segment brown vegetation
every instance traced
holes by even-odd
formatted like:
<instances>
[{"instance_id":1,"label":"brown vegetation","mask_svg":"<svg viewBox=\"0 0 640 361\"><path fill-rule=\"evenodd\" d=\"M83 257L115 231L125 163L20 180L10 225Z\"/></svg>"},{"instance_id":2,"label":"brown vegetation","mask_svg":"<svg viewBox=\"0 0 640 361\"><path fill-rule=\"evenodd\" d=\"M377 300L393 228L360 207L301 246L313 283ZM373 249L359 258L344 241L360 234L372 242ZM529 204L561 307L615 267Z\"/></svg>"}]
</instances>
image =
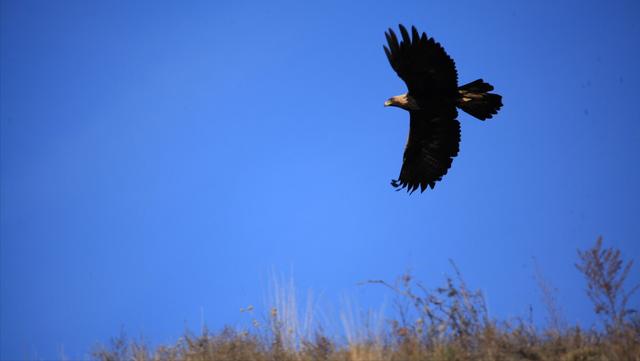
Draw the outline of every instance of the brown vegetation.
<instances>
[{"instance_id":1,"label":"brown vegetation","mask_svg":"<svg viewBox=\"0 0 640 361\"><path fill-rule=\"evenodd\" d=\"M457 360L531 360L576 361L640 361L640 316L626 305L638 285L626 292L623 286L632 266L631 260L625 265L618 250L611 248L603 249L600 237L593 248L578 252L579 260L576 266L585 276L587 283L587 295L594 305L596 314L602 315L603 327L587 329L564 326L564 322L557 322L559 311L555 305L548 305L551 321L550 326L541 330L535 327L531 320L500 322L489 317L482 292L469 289L454 264L455 276L447 278L444 286L432 290L413 280L410 275L404 275L394 284L376 280L365 282L390 288L397 296L397 318L386 321L386 326L375 328L368 322L363 326L346 325L346 341L340 341L316 329L298 327L295 297L279 291L275 306L270 311L263 326L255 319L252 331L240 331L228 328L211 335L205 328L199 336L186 334L175 345L163 346L151 351L144 344L121 337L112 340L110 347L98 347L92 356L103 361L137 360L179 361L240 360L273 361L280 360L303 361L321 360L352 361L384 360L393 361L430 360L434 361ZM548 294L544 303L555 302Z\"/></svg>"}]
</instances>

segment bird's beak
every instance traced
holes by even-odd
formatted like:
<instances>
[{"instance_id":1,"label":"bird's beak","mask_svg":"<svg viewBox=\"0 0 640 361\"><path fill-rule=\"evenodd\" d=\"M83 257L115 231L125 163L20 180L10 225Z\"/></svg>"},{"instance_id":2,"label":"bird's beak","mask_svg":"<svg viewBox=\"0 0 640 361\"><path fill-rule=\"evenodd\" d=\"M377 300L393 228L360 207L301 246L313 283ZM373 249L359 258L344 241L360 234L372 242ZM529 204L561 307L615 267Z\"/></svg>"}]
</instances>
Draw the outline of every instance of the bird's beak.
<instances>
[{"instance_id":1,"label":"bird's beak","mask_svg":"<svg viewBox=\"0 0 640 361\"><path fill-rule=\"evenodd\" d=\"M384 104L385 107L389 106L393 105L392 104L391 100L386 100Z\"/></svg>"}]
</instances>

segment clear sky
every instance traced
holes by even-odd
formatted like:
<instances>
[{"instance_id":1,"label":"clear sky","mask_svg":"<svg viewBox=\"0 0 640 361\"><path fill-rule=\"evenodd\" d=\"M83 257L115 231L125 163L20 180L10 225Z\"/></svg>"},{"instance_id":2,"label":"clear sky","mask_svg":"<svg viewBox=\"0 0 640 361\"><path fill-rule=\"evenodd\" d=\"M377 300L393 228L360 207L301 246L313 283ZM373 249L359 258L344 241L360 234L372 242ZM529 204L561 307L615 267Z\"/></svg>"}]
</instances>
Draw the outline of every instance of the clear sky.
<instances>
[{"instance_id":1,"label":"clear sky","mask_svg":"<svg viewBox=\"0 0 640 361\"><path fill-rule=\"evenodd\" d=\"M576 249L590 247L598 236L640 262L640 171L640 118L638 111L640 5L638 1L317 1L57 1L1 0L0 19L0 207L0 359L83 358L94 344L107 341L122 330L155 344L174 342L186 327L197 330L202 319L214 330L244 322L238 308L263 303L270 271L292 273L298 289L310 289L329 305L347 293L364 305L380 305L387 295L355 285L366 278L392 280L409 268L425 284L436 286L454 259L471 287L484 289L491 315L501 318L525 316L531 304L537 322L544 322L545 312L534 276L534 258L545 278L558 290L558 299L568 323L592 324L597 320L583 291L585 284L575 267ZM406 90L383 54L384 31L400 23L416 26L441 42L456 62L461 83L484 77L504 96L504 108L496 118L483 123L462 113L462 148L449 173L432 191L411 195L394 191L388 182L398 175L408 128L408 113L383 107L384 100ZM640 282L638 267L630 280Z\"/></svg>"}]
</instances>

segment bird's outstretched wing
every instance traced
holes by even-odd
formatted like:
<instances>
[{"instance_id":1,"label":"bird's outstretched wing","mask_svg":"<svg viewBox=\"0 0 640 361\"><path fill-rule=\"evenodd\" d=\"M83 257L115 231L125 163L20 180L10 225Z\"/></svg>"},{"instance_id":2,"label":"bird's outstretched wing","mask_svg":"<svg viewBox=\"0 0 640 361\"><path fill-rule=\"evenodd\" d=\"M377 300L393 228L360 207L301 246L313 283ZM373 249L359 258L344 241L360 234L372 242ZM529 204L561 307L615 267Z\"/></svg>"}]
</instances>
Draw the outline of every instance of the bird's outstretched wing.
<instances>
[{"instance_id":1,"label":"bird's outstretched wing","mask_svg":"<svg viewBox=\"0 0 640 361\"><path fill-rule=\"evenodd\" d=\"M454 106L451 111L443 111L434 116L433 112L421 111L410 111L410 131L404 153L402 166L399 178L390 182L397 190L406 189L410 194L420 187L422 193L428 186L433 189L436 182L441 180L451 166L453 158L459 153L460 131L460 123L456 120L457 112Z\"/></svg>"},{"instance_id":2,"label":"bird's outstretched wing","mask_svg":"<svg viewBox=\"0 0 640 361\"><path fill-rule=\"evenodd\" d=\"M433 38L429 38L424 32L420 35L416 28L412 26L410 36L404 25L399 25L402 38L399 42L394 30L390 29L385 34L389 46L384 46L384 50L392 67L408 87L409 94L415 98L422 98L428 101L433 97L437 98L446 97L456 98L457 92L457 73L454 62L440 45Z\"/></svg>"}]
</instances>

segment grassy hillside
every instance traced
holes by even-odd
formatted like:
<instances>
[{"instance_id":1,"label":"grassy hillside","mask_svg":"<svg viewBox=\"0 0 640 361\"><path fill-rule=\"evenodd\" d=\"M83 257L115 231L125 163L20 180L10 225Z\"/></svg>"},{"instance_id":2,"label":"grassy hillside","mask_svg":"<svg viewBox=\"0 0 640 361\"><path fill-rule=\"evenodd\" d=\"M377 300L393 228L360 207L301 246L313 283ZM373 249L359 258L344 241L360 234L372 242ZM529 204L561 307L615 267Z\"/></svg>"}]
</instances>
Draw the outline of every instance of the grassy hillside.
<instances>
[{"instance_id":1,"label":"grassy hillside","mask_svg":"<svg viewBox=\"0 0 640 361\"><path fill-rule=\"evenodd\" d=\"M562 321L554 298L543 280L539 280L549 317L548 325L543 329L536 328L531 320L502 321L491 318L487 312L482 292L469 289L454 264L455 276L448 278L440 288L428 289L408 275L403 276L394 284L376 280L367 282L391 289L398 297L396 317L376 325L368 319L358 323L345 316L344 321L346 338L328 334L318 327L310 327L309 316L299 320L295 297L283 287L277 288L273 306L262 323L256 320L250 330L239 330L227 328L214 334L204 329L200 335L185 334L174 344L151 349L143 343L127 340L124 336L113 339L109 345L97 347L93 353L94 358L104 361L131 360L203 361L208 360L334 360L354 361L377 360L430 360L434 361L457 360L583 360L640 361L640 316L628 306L631 295L638 289L638 285L625 289L625 281L632 268L632 261L624 263L619 250L602 247L602 238L591 249L579 251L576 266L585 276L588 297L593 303L595 312L601 316L602 324L590 329L568 326Z\"/></svg>"}]
</instances>

